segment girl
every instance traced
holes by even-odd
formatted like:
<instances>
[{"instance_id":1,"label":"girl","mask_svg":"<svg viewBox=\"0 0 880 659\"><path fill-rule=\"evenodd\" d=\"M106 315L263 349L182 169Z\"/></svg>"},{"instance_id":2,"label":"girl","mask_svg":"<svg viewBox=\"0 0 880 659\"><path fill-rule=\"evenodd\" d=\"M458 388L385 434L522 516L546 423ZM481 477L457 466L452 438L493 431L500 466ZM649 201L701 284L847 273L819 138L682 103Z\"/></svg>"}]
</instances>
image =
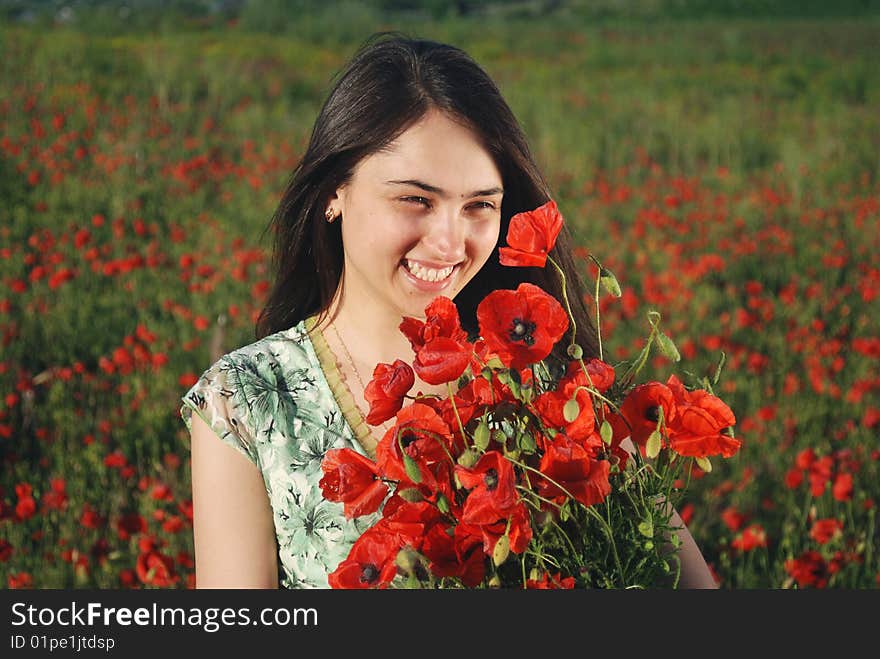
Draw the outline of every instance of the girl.
<instances>
[{"instance_id":1,"label":"girl","mask_svg":"<svg viewBox=\"0 0 880 659\"><path fill-rule=\"evenodd\" d=\"M294 172L273 219L275 234L275 283L257 324L258 341L221 357L186 395L181 412L191 432L196 578L198 587L327 587L327 577L346 556L353 542L376 518L345 519L341 504L325 501L318 486L323 455L330 448L348 447L370 457L390 422L376 428L365 424L364 391L376 364L412 359L410 343L398 328L403 316L424 317L424 308L439 294L454 300L466 331L477 336L476 306L491 291L530 281L561 300L559 277L550 269L501 267L497 252L513 214L539 207L551 197L517 121L490 77L466 54L453 46L381 34L366 43L340 75L316 121L307 151ZM572 240L564 227L551 254L565 271L580 344L586 357L597 355L597 343L572 258ZM689 532L682 528L682 586L714 587L713 579ZM413 390L444 395L447 391L417 380Z\"/></svg>"}]
</instances>

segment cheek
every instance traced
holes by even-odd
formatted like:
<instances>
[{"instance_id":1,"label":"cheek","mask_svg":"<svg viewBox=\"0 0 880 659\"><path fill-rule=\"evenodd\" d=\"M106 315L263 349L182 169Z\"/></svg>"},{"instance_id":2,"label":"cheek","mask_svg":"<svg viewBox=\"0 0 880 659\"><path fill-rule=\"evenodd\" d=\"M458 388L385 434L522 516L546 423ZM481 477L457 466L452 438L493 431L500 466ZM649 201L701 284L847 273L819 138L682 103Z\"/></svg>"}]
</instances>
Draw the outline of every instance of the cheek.
<instances>
[{"instance_id":1,"label":"cheek","mask_svg":"<svg viewBox=\"0 0 880 659\"><path fill-rule=\"evenodd\" d=\"M495 249L498 243L500 228L500 220L493 222L487 222L474 227L469 237L473 258L482 264L486 261Z\"/></svg>"}]
</instances>

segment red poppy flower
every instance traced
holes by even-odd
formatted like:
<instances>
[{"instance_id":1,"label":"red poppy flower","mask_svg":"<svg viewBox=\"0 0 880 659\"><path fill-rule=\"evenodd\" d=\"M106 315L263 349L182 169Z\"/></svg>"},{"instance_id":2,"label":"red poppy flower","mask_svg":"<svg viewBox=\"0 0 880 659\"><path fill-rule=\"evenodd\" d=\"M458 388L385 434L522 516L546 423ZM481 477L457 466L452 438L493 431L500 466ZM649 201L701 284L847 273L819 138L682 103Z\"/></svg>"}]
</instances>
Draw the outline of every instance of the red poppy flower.
<instances>
[{"instance_id":1,"label":"red poppy flower","mask_svg":"<svg viewBox=\"0 0 880 659\"><path fill-rule=\"evenodd\" d=\"M853 493L853 479L851 474L846 472L838 474L835 478L832 488L832 495L835 500L844 502L852 499Z\"/></svg>"},{"instance_id":2,"label":"red poppy flower","mask_svg":"<svg viewBox=\"0 0 880 659\"><path fill-rule=\"evenodd\" d=\"M406 395L414 384L414 374L412 368L404 361L397 359L393 365L381 363L376 366L373 373L372 379L365 389L364 396L370 407L366 420L370 425L378 425L391 418L401 409Z\"/></svg>"},{"instance_id":3,"label":"red poppy flower","mask_svg":"<svg viewBox=\"0 0 880 659\"><path fill-rule=\"evenodd\" d=\"M439 491L451 498L451 487L448 477L452 467L448 453L452 445L451 429L432 407L422 403L413 403L397 413L397 423L387 431L376 447L376 460L380 473L389 479L399 481L402 487L417 487L428 496L434 496ZM407 469L407 463L410 459L419 470L419 482L414 481Z\"/></svg>"},{"instance_id":4,"label":"red poppy flower","mask_svg":"<svg viewBox=\"0 0 880 659\"><path fill-rule=\"evenodd\" d=\"M526 589L573 589L575 586L575 581L573 577L562 577L558 571L553 577L546 570L540 579L528 579L526 582Z\"/></svg>"},{"instance_id":5,"label":"red poppy flower","mask_svg":"<svg viewBox=\"0 0 880 659\"><path fill-rule=\"evenodd\" d=\"M536 209L514 215L510 221L506 239L509 247L499 247L499 262L506 266L545 267L548 254L552 249L563 225L563 217L559 212L555 201L551 200Z\"/></svg>"},{"instance_id":6,"label":"red poppy flower","mask_svg":"<svg viewBox=\"0 0 880 659\"><path fill-rule=\"evenodd\" d=\"M629 426L632 441L639 446L644 447L650 435L657 427L661 408L667 426L675 414L675 401L671 390L666 386L658 382L650 382L637 386L629 392L620 407L620 414Z\"/></svg>"},{"instance_id":7,"label":"red poppy flower","mask_svg":"<svg viewBox=\"0 0 880 659\"><path fill-rule=\"evenodd\" d=\"M62 510L67 507L68 500L68 496L66 492L66 480L59 478L55 478L50 481L51 489L43 494L42 501L44 509L53 510Z\"/></svg>"},{"instance_id":8,"label":"red poppy flower","mask_svg":"<svg viewBox=\"0 0 880 659\"><path fill-rule=\"evenodd\" d=\"M510 552L517 554L526 550L532 538L531 519L524 503L520 502L511 508L507 516L493 523L481 524L470 524L461 520L457 525L455 532L460 542L473 542L478 538L482 543L482 551L485 556L492 556L498 541L505 533L508 535Z\"/></svg>"},{"instance_id":9,"label":"red poppy flower","mask_svg":"<svg viewBox=\"0 0 880 659\"><path fill-rule=\"evenodd\" d=\"M512 464L498 451L489 451L484 454L471 469L456 464L455 473L462 486L470 491L465 502L461 519L467 523L476 525L493 523L508 516L518 500L515 488L516 476Z\"/></svg>"},{"instance_id":10,"label":"red poppy flower","mask_svg":"<svg viewBox=\"0 0 880 659\"><path fill-rule=\"evenodd\" d=\"M667 420L671 448L680 455L691 457L705 457L719 454L726 458L733 456L741 446L741 441L721 433L725 429L736 424L735 415L722 400L703 390L688 392L674 374L666 382L675 399L675 417Z\"/></svg>"},{"instance_id":11,"label":"red poppy flower","mask_svg":"<svg viewBox=\"0 0 880 659\"><path fill-rule=\"evenodd\" d=\"M824 493L826 486L831 479L834 466L834 460L831 456L825 455L814 460L809 467L809 477L811 492L814 497L820 497Z\"/></svg>"},{"instance_id":12,"label":"red poppy flower","mask_svg":"<svg viewBox=\"0 0 880 659\"><path fill-rule=\"evenodd\" d=\"M578 369L571 370L569 375L561 380L556 390L543 393L535 400L535 406L547 426L558 429L563 429L568 437L587 446L601 447L602 443L600 436L596 431L596 420L593 408L593 400L591 394L586 388L588 384L587 376L578 364ZM571 423L565 420L563 411L566 403L573 398L579 402L579 414Z\"/></svg>"},{"instance_id":13,"label":"red poppy flower","mask_svg":"<svg viewBox=\"0 0 880 659\"><path fill-rule=\"evenodd\" d=\"M569 495L587 507L602 501L612 492L609 480L610 466L609 460L596 460L587 449L564 435L560 434L556 436L552 442L548 443L547 449L541 460L539 469L547 478L539 478L537 482L538 493L561 504Z\"/></svg>"},{"instance_id":14,"label":"red poppy flower","mask_svg":"<svg viewBox=\"0 0 880 659\"><path fill-rule=\"evenodd\" d=\"M7 581L8 589L25 589L33 587L33 579L30 573L24 572L10 572Z\"/></svg>"},{"instance_id":15,"label":"red poppy flower","mask_svg":"<svg viewBox=\"0 0 880 659\"><path fill-rule=\"evenodd\" d=\"M428 342L417 354L413 364L413 368L421 380L432 385L443 384L456 380L465 370L470 362L471 351L469 347L451 339L443 337L439 337Z\"/></svg>"},{"instance_id":16,"label":"red poppy flower","mask_svg":"<svg viewBox=\"0 0 880 659\"><path fill-rule=\"evenodd\" d=\"M814 462L816 461L817 457L813 448L806 448L797 453L795 460L795 466L799 469L805 470L810 469Z\"/></svg>"},{"instance_id":17,"label":"red poppy flower","mask_svg":"<svg viewBox=\"0 0 880 659\"><path fill-rule=\"evenodd\" d=\"M497 378L493 378L491 383L483 377L477 377L468 381L454 396L457 411L462 424L466 425L473 418L481 415L486 407L501 399L500 384ZM447 406L454 419L454 413L447 397L443 402L447 404L443 405L444 415Z\"/></svg>"},{"instance_id":18,"label":"red poppy flower","mask_svg":"<svg viewBox=\"0 0 880 659\"><path fill-rule=\"evenodd\" d=\"M478 304L477 314L481 335L486 342L488 349L496 352L506 367L517 369L539 362L549 355L555 345L565 333L569 324L568 316L558 301L539 287L529 283L521 283L516 290L495 290Z\"/></svg>"},{"instance_id":19,"label":"red poppy flower","mask_svg":"<svg viewBox=\"0 0 880 659\"><path fill-rule=\"evenodd\" d=\"M330 587L336 589L355 589L386 588L397 573L396 558L401 546L396 535L374 526L362 534L354 543L348 556L328 577Z\"/></svg>"},{"instance_id":20,"label":"red poppy flower","mask_svg":"<svg viewBox=\"0 0 880 659\"><path fill-rule=\"evenodd\" d=\"M130 513L121 516L117 521L116 527L119 538L123 541L127 541L131 536L147 531L147 523L143 516L136 513Z\"/></svg>"},{"instance_id":21,"label":"red poppy flower","mask_svg":"<svg viewBox=\"0 0 880 659\"><path fill-rule=\"evenodd\" d=\"M416 356L413 365L416 374L427 384L443 384L456 379L462 374L469 364L472 352L472 348L467 339L467 335L461 327L457 309L451 299L439 295L426 308L426 321L408 317L404 318L400 325L401 332L408 338Z\"/></svg>"},{"instance_id":22,"label":"red poppy flower","mask_svg":"<svg viewBox=\"0 0 880 659\"><path fill-rule=\"evenodd\" d=\"M156 550L152 550L139 554L136 563L136 573L142 584L165 588L172 586L179 580L179 576L175 573L174 563L172 558Z\"/></svg>"},{"instance_id":23,"label":"red poppy flower","mask_svg":"<svg viewBox=\"0 0 880 659\"><path fill-rule=\"evenodd\" d=\"M425 535L421 551L430 561L429 569L436 577L458 577L466 587L474 588L481 583L485 575L485 555L482 550L482 539L474 535L457 532L458 524L455 528L443 523L437 523L430 527Z\"/></svg>"},{"instance_id":24,"label":"red poppy flower","mask_svg":"<svg viewBox=\"0 0 880 659\"><path fill-rule=\"evenodd\" d=\"M426 317L424 321L410 317L405 317L398 328L409 340L414 352L418 353L426 344L437 338L447 338L460 343L467 343L467 335L461 327L457 308L452 300L444 296L437 296L425 309Z\"/></svg>"},{"instance_id":25,"label":"red poppy flower","mask_svg":"<svg viewBox=\"0 0 880 659\"><path fill-rule=\"evenodd\" d=\"M815 521L810 531L810 537L820 544L826 544L842 532L843 525L839 520L832 518L828 518Z\"/></svg>"},{"instance_id":26,"label":"red poppy flower","mask_svg":"<svg viewBox=\"0 0 880 659\"><path fill-rule=\"evenodd\" d=\"M784 567L786 572L800 587L813 586L820 588L827 586L829 574L828 566L822 556L814 550L810 550L793 559L785 560Z\"/></svg>"},{"instance_id":27,"label":"red poppy flower","mask_svg":"<svg viewBox=\"0 0 880 659\"><path fill-rule=\"evenodd\" d=\"M327 450L321 464L323 476L318 483L325 498L330 501L344 503L344 515L349 518L353 518L373 513L379 508L388 491L387 485L380 480L376 463L349 448Z\"/></svg>"},{"instance_id":28,"label":"red poppy flower","mask_svg":"<svg viewBox=\"0 0 880 659\"><path fill-rule=\"evenodd\" d=\"M14 546L4 539L0 539L0 562L8 562L12 555L14 551Z\"/></svg>"},{"instance_id":29,"label":"red poppy flower","mask_svg":"<svg viewBox=\"0 0 880 659\"><path fill-rule=\"evenodd\" d=\"M767 547L767 539L765 529L759 524L752 524L744 529L741 533L734 538L731 543L731 548L744 552L748 552L760 547Z\"/></svg>"},{"instance_id":30,"label":"red poppy flower","mask_svg":"<svg viewBox=\"0 0 880 659\"><path fill-rule=\"evenodd\" d=\"M747 519L745 515L740 512L735 508L731 506L724 509L721 514L721 518L724 523L731 531L735 532L740 529Z\"/></svg>"},{"instance_id":31,"label":"red poppy flower","mask_svg":"<svg viewBox=\"0 0 880 659\"><path fill-rule=\"evenodd\" d=\"M16 494L18 498L15 508L16 517L18 521L23 521L29 519L35 515L37 507L36 500L31 496L32 489L30 485L25 483L21 483L15 486Z\"/></svg>"},{"instance_id":32,"label":"red poppy flower","mask_svg":"<svg viewBox=\"0 0 880 659\"><path fill-rule=\"evenodd\" d=\"M589 381L596 390L603 393L609 389L614 382L616 375L613 367L607 363L596 358L592 358L585 362L586 369L589 376ZM580 370L580 366L577 362L573 362L569 370L575 369Z\"/></svg>"}]
</instances>

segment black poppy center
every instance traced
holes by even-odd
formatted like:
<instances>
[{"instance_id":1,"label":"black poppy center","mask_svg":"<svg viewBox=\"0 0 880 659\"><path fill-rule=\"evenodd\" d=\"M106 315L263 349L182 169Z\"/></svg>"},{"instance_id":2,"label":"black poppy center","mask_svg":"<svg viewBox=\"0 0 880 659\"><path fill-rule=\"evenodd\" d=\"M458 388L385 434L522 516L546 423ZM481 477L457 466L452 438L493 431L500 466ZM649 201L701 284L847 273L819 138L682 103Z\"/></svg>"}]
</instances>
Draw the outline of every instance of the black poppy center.
<instances>
[{"instance_id":1,"label":"black poppy center","mask_svg":"<svg viewBox=\"0 0 880 659\"><path fill-rule=\"evenodd\" d=\"M362 567L362 572L360 578L360 583L373 583L378 579L379 575L379 570L375 564L368 564Z\"/></svg>"},{"instance_id":2,"label":"black poppy center","mask_svg":"<svg viewBox=\"0 0 880 659\"><path fill-rule=\"evenodd\" d=\"M536 324L532 322L518 318L514 318L511 325L511 329L509 333L510 340L514 342L521 341L527 346L531 347L535 342L533 334L536 329Z\"/></svg>"},{"instance_id":3,"label":"black poppy center","mask_svg":"<svg viewBox=\"0 0 880 659\"><path fill-rule=\"evenodd\" d=\"M403 449L407 448L419 438L415 433L409 432L404 432L400 438L400 442Z\"/></svg>"},{"instance_id":4,"label":"black poppy center","mask_svg":"<svg viewBox=\"0 0 880 659\"><path fill-rule=\"evenodd\" d=\"M650 406L645 409L644 416L647 420L654 422L658 421L660 417L660 406Z\"/></svg>"},{"instance_id":5,"label":"black poppy center","mask_svg":"<svg viewBox=\"0 0 880 659\"><path fill-rule=\"evenodd\" d=\"M484 482L486 486L487 490L492 491L497 488L499 480L497 471L494 468L487 470L484 476Z\"/></svg>"}]
</instances>

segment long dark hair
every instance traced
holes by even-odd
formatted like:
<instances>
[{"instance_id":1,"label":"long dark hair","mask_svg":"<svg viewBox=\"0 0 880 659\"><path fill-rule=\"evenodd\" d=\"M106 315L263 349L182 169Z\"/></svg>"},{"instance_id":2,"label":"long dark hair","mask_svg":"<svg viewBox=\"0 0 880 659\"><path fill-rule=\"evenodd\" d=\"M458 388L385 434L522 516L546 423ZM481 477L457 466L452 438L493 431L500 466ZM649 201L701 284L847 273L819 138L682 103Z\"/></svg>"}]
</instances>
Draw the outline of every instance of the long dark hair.
<instances>
[{"instance_id":1,"label":"long dark hair","mask_svg":"<svg viewBox=\"0 0 880 659\"><path fill-rule=\"evenodd\" d=\"M340 222L326 223L323 210L336 188L349 181L358 162L383 148L435 107L465 124L479 136L498 168L505 190L502 202L500 240L503 246L512 215L539 207L551 197L549 189L532 156L521 127L493 81L469 55L454 46L384 32L367 39L337 79L316 120L306 152L293 173L269 227L274 230L274 284L256 325L257 338L287 329L311 315L326 313L342 275L343 255ZM473 336L477 335L476 307L494 289L514 289L523 281L534 283L562 301L562 285L554 268L513 268L500 266L496 248L484 266L455 298L464 329ZM598 355L596 333L586 306L583 287L572 256L572 238L564 226L551 255L566 273L568 297L577 326L577 338L587 357Z\"/></svg>"}]
</instances>

